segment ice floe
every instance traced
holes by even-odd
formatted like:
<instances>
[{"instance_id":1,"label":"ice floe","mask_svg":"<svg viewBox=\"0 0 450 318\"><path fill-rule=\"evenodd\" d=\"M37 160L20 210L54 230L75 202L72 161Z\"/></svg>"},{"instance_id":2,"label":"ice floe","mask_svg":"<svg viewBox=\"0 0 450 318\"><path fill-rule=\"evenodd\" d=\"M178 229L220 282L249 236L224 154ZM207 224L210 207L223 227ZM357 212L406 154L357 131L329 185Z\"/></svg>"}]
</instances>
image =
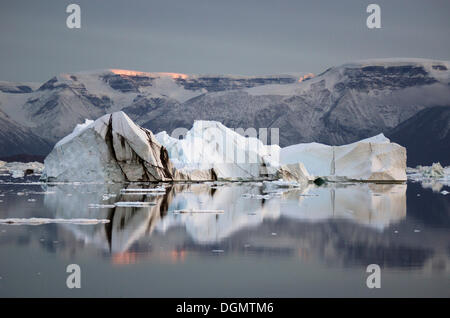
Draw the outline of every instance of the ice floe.
<instances>
[{"instance_id":1,"label":"ice floe","mask_svg":"<svg viewBox=\"0 0 450 318\"><path fill-rule=\"evenodd\" d=\"M20 162L10 162L0 161L0 174L7 176L11 176L13 178L22 178L27 175L33 175L31 174L40 175L44 168L43 164L39 162L26 162L28 163Z\"/></svg>"},{"instance_id":2,"label":"ice floe","mask_svg":"<svg viewBox=\"0 0 450 318\"><path fill-rule=\"evenodd\" d=\"M444 186L450 187L450 166L446 167L442 167L440 163L434 163L430 166L418 166L415 168L407 167L407 179L413 182L418 182L425 188L431 188L435 192L441 192ZM447 190L443 190L443 192Z\"/></svg>"},{"instance_id":3,"label":"ice floe","mask_svg":"<svg viewBox=\"0 0 450 318\"><path fill-rule=\"evenodd\" d=\"M149 202L143 201L145 202L139 201L134 202L130 201L123 201L119 202L115 202L114 205L117 207L144 207L151 206L157 204L154 202Z\"/></svg>"},{"instance_id":4,"label":"ice floe","mask_svg":"<svg viewBox=\"0 0 450 318\"><path fill-rule=\"evenodd\" d=\"M79 224L77 225L91 224L108 223L111 221L107 219L98 219L76 218L68 219L56 218L54 219L50 218L9 218L5 219L0 219L0 224L24 225L37 225L55 223L63 224L61 223L72 224Z\"/></svg>"}]
</instances>

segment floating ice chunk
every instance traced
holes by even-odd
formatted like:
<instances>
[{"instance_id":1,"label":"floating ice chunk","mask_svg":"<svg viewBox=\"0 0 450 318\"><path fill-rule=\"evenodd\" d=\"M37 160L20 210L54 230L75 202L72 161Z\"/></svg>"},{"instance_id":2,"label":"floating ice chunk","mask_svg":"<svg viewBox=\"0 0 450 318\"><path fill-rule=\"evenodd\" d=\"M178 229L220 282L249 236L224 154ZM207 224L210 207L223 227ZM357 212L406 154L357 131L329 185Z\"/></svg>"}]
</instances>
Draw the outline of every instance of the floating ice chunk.
<instances>
[{"instance_id":1,"label":"floating ice chunk","mask_svg":"<svg viewBox=\"0 0 450 318\"><path fill-rule=\"evenodd\" d=\"M40 191L42 192L37 191L33 191L28 193L30 194L45 195L50 194L54 194L57 192L53 191Z\"/></svg>"},{"instance_id":2,"label":"floating ice chunk","mask_svg":"<svg viewBox=\"0 0 450 318\"><path fill-rule=\"evenodd\" d=\"M22 178L26 175L31 174L40 174L44 167L42 163L36 162L6 162L0 161L0 168L1 174L7 176L11 175L12 178Z\"/></svg>"},{"instance_id":3,"label":"floating ice chunk","mask_svg":"<svg viewBox=\"0 0 450 318\"><path fill-rule=\"evenodd\" d=\"M111 221L107 219L92 219L82 218L64 219L58 218L54 219L48 218L9 218L5 219L0 219L0 224L24 225L37 225L54 223L69 224L78 224L82 225L87 224L91 224L108 223Z\"/></svg>"},{"instance_id":4,"label":"floating ice chunk","mask_svg":"<svg viewBox=\"0 0 450 318\"><path fill-rule=\"evenodd\" d=\"M154 202L137 202L127 201L123 201L121 202L117 202L113 204L117 207L145 207L155 205L157 204Z\"/></svg>"},{"instance_id":5,"label":"floating ice chunk","mask_svg":"<svg viewBox=\"0 0 450 318\"><path fill-rule=\"evenodd\" d=\"M192 213L206 213L219 214L223 214L224 212L224 210L200 210L188 209L186 210L174 210L173 213L175 214Z\"/></svg>"},{"instance_id":6,"label":"floating ice chunk","mask_svg":"<svg viewBox=\"0 0 450 318\"><path fill-rule=\"evenodd\" d=\"M449 192L445 190L444 190L440 192L441 194L446 195L450 193L450 192Z\"/></svg>"},{"instance_id":7,"label":"floating ice chunk","mask_svg":"<svg viewBox=\"0 0 450 318\"><path fill-rule=\"evenodd\" d=\"M163 187L157 187L155 188L144 188L146 189L135 188L121 189L120 191L123 193L131 192L132 193L136 192L138 193L155 192L166 192L166 189Z\"/></svg>"},{"instance_id":8,"label":"floating ice chunk","mask_svg":"<svg viewBox=\"0 0 450 318\"><path fill-rule=\"evenodd\" d=\"M89 203L88 208L93 209L100 208L98 209L105 208L114 208L115 206L116 205L100 204L90 204Z\"/></svg>"},{"instance_id":9,"label":"floating ice chunk","mask_svg":"<svg viewBox=\"0 0 450 318\"><path fill-rule=\"evenodd\" d=\"M10 172L12 173L11 176L13 178L20 178L24 177L24 171L20 170L14 170Z\"/></svg>"}]
</instances>

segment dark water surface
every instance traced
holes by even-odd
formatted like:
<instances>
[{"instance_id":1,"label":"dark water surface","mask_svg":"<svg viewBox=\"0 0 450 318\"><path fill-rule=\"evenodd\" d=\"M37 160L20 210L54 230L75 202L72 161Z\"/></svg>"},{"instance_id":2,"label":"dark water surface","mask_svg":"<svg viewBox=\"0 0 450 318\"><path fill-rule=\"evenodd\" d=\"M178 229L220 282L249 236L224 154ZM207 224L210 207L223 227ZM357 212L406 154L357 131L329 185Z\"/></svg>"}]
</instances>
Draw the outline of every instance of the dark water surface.
<instances>
[{"instance_id":1,"label":"dark water surface","mask_svg":"<svg viewBox=\"0 0 450 318\"><path fill-rule=\"evenodd\" d=\"M0 218L85 218L110 219L107 224L92 224L0 225L0 297L294 297L356 297L367 296L380 297L437 296L450 298L450 197L412 183L400 185L351 184L293 189L279 193L282 189L275 189L256 183L165 185L166 193L161 195L123 194L120 189L153 187L157 185L89 184L64 184L51 186L10 183L5 178L0 185ZM381 268L381 289L366 288L366 266L377 263ZM81 289L69 289L66 285L68 264L78 264L81 268ZM119 201L150 201L154 205L143 207L110 207ZM223 210L223 214L195 212L205 210ZM110 205L105 208L89 208L90 204ZM175 213L179 210L190 210L194 213Z\"/></svg>"}]
</instances>

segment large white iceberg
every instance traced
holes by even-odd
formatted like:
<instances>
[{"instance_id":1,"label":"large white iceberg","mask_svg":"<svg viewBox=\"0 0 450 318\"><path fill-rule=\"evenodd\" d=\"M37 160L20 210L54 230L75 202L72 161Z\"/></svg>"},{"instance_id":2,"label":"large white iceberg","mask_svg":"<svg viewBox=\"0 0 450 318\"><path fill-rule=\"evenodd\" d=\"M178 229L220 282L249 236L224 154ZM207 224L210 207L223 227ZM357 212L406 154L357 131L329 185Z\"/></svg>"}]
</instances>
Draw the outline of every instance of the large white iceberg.
<instances>
[{"instance_id":1,"label":"large white iceberg","mask_svg":"<svg viewBox=\"0 0 450 318\"><path fill-rule=\"evenodd\" d=\"M43 178L49 181L77 181L100 182L109 181L113 182L128 181L160 181L173 180L175 171L172 167L166 151L156 140L151 131L138 126L122 111L100 117L94 122L88 122L84 125L75 127L74 132L57 143L52 151L45 160Z\"/></svg>"}]
</instances>

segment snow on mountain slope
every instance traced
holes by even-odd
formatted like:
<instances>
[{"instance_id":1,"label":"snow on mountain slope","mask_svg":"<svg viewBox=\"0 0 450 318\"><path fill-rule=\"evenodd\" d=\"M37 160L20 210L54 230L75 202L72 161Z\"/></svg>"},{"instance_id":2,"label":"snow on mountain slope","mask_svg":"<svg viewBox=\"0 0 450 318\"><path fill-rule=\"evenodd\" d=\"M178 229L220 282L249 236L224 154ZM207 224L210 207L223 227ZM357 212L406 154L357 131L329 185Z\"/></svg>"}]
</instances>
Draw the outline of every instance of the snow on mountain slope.
<instances>
[{"instance_id":1,"label":"snow on mountain slope","mask_svg":"<svg viewBox=\"0 0 450 318\"><path fill-rule=\"evenodd\" d=\"M231 76L189 76L184 74L166 73L150 73L112 69L58 75L41 85L28 86L4 82L0 82L0 108L13 121L24 127L30 128L33 132L52 144L69 133L75 125L83 122L86 118L95 119L107 113L123 110L139 123L155 119L161 113L197 96L212 91L243 88L270 83L279 83L296 82L296 78L292 76L267 76L253 77ZM3 155L12 155L15 153L6 153Z\"/></svg>"},{"instance_id":2,"label":"snow on mountain slope","mask_svg":"<svg viewBox=\"0 0 450 318\"><path fill-rule=\"evenodd\" d=\"M36 135L29 129L18 124L11 120L5 113L0 110L0 154L22 154L31 153L39 155L45 155L50 151L52 146L47 141Z\"/></svg>"}]
</instances>

